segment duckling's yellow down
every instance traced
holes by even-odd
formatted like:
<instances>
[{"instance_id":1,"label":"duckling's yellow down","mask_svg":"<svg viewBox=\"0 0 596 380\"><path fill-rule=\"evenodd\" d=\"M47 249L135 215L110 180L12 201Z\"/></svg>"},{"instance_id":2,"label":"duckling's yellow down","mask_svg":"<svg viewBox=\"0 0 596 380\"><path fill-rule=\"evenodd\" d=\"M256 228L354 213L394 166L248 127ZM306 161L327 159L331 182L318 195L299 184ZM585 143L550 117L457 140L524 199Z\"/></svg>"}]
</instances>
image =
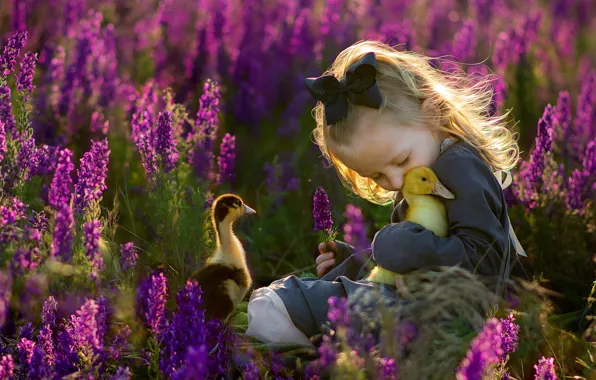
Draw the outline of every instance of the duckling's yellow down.
<instances>
[{"instance_id":1,"label":"duckling's yellow down","mask_svg":"<svg viewBox=\"0 0 596 380\"><path fill-rule=\"evenodd\" d=\"M454 195L442 185L438 178L432 169L424 166L421 166L410 169L404 176L404 184L402 190L403 195L408 204L408 208L404 219L421 225L438 236L445 237L448 235L448 219L444 203L439 197L449 199L453 199ZM367 278L369 281L394 285L399 274L390 271L377 265L373 269Z\"/></svg>"}]
</instances>

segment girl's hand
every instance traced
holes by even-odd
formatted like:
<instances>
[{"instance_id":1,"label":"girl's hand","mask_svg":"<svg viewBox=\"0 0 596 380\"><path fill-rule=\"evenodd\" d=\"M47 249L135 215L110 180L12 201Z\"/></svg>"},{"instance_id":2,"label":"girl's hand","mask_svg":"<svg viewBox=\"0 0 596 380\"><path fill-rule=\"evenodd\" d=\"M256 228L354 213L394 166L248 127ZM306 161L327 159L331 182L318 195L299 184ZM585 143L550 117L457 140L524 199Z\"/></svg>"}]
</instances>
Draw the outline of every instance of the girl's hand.
<instances>
[{"instance_id":1,"label":"girl's hand","mask_svg":"<svg viewBox=\"0 0 596 380\"><path fill-rule=\"evenodd\" d=\"M320 253L317 257L315 261L317 265L317 273L318 277L321 277L327 273L335 263L335 258L334 258L337 248L337 244L333 241L319 243L318 249Z\"/></svg>"}]
</instances>

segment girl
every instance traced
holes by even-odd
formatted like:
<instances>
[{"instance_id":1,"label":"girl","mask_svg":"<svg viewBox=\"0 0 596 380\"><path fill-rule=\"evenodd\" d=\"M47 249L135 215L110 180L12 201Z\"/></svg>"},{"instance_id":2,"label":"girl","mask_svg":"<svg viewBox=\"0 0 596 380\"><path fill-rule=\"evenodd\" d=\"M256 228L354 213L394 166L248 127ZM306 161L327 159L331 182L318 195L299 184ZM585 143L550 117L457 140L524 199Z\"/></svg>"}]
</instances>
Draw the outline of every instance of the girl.
<instances>
[{"instance_id":1,"label":"girl","mask_svg":"<svg viewBox=\"0 0 596 380\"><path fill-rule=\"evenodd\" d=\"M321 279L288 276L252 293L248 306L249 325L246 333L264 342L290 342L311 345L309 338L320 332L320 327L327 319L329 296L348 297L363 288L371 288L373 284L363 279L368 273L369 261L402 275L417 269L459 265L484 276L504 278L519 267L516 255L508 256L511 251L525 255L511 231L501 180L493 172L507 171L515 166L519 155L517 143L504 122L507 115L489 116L492 94L490 81L481 80L470 86L465 76L450 75L448 79L428 63L432 59L412 52L400 51L378 41L361 41L341 52L325 76L305 79L307 90L319 101L313 111L317 125L313 135L323 154L335 168L344 187L375 204L385 205L394 202L390 223L377 232L369 250L357 252L348 244L341 242L320 245L317 272ZM445 238L439 237L418 224L403 220L408 205L400 194L404 172L419 165L430 166L444 185L456 196L454 200L445 200L451 234ZM395 287L381 285L382 295L396 298Z\"/></svg>"}]
</instances>

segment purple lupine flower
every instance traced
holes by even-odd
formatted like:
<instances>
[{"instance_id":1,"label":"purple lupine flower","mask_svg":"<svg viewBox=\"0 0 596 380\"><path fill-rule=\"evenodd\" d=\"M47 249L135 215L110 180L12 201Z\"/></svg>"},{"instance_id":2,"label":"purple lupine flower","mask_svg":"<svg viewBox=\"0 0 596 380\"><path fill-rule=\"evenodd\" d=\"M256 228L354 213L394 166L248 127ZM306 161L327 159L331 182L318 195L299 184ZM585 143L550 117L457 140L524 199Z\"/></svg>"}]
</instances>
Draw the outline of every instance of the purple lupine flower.
<instances>
[{"instance_id":1,"label":"purple lupine flower","mask_svg":"<svg viewBox=\"0 0 596 380\"><path fill-rule=\"evenodd\" d=\"M511 380L511 376L509 372L506 372L502 375L501 380Z\"/></svg>"},{"instance_id":2,"label":"purple lupine flower","mask_svg":"<svg viewBox=\"0 0 596 380\"><path fill-rule=\"evenodd\" d=\"M157 335L161 333L166 322L165 310L165 306L167 294L167 279L162 272L154 272L144 280L138 288L137 297L137 304L138 312L142 318L153 332Z\"/></svg>"},{"instance_id":3,"label":"purple lupine flower","mask_svg":"<svg viewBox=\"0 0 596 380\"><path fill-rule=\"evenodd\" d=\"M27 41L27 31L21 31L16 33L11 37L9 39L6 45L4 46L3 53L0 57L0 75L6 77L13 71L16 66L16 60L18 57L22 48L24 47Z\"/></svg>"},{"instance_id":4,"label":"purple lupine flower","mask_svg":"<svg viewBox=\"0 0 596 380\"><path fill-rule=\"evenodd\" d=\"M209 340L206 335L208 334L217 336L218 332L216 328L208 328L205 324L205 319L203 307L202 291L199 285L196 281L187 281L186 285L177 292L176 300L178 306L178 310L174 315L170 324L160 337L160 340L165 343L162 347L163 356L160 355L160 360L159 365L162 372L168 376L172 376L183 364L185 359L186 351L189 347L199 348ZM213 322L217 325L217 320Z\"/></svg>"},{"instance_id":5,"label":"purple lupine flower","mask_svg":"<svg viewBox=\"0 0 596 380\"><path fill-rule=\"evenodd\" d=\"M31 358L29 362L27 374L29 379L46 379L51 378L52 372L50 365L48 365L45 352L39 345L35 345Z\"/></svg>"},{"instance_id":6,"label":"purple lupine flower","mask_svg":"<svg viewBox=\"0 0 596 380\"><path fill-rule=\"evenodd\" d=\"M16 122L13 115L12 108L12 97L10 88L5 84L0 87L0 120L2 120L4 124L5 133L11 133L11 135L16 132Z\"/></svg>"},{"instance_id":7,"label":"purple lupine flower","mask_svg":"<svg viewBox=\"0 0 596 380\"><path fill-rule=\"evenodd\" d=\"M243 379L246 380L259 380L260 378L259 368L258 367L253 360L251 360L242 368L243 370Z\"/></svg>"},{"instance_id":8,"label":"purple lupine flower","mask_svg":"<svg viewBox=\"0 0 596 380\"><path fill-rule=\"evenodd\" d=\"M132 129L131 136L137 147L145 173L149 180L152 180L157 172L157 161L153 145L153 132L149 118L149 114L145 111L143 113L134 113L132 120Z\"/></svg>"},{"instance_id":9,"label":"purple lupine flower","mask_svg":"<svg viewBox=\"0 0 596 380\"><path fill-rule=\"evenodd\" d=\"M31 229L36 230L42 233L47 231L48 220L44 210L38 212L34 210L29 220L29 222Z\"/></svg>"},{"instance_id":10,"label":"purple lupine flower","mask_svg":"<svg viewBox=\"0 0 596 380\"><path fill-rule=\"evenodd\" d=\"M473 340L465 358L463 360L456 372L456 380L463 380L480 379L491 370L491 367L498 362L503 353L501 335L501 323L495 318L491 318L485 324L482 330Z\"/></svg>"},{"instance_id":11,"label":"purple lupine flower","mask_svg":"<svg viewBox=\"0 0 596 380\"><path fill-rule=\"evenodd\" d=\"M235 136L233 136L228 133L226 133L223 138L220 148L220 154L217 160L218 164L219 171L217 179L217 183L221 184L226 181L233 182L235 177L234 173L235 159L235 147L236 145L235 140Z\"/></svg>"},{"instance_id":12,"label":"purple lupine flower","mask_svg":"<svg viewBox=\"0 0 596 380\"><path fill-rule=\"evenodd\" d=\"M122 352L128 348L128 339L131 335L132 331L128 325L125 325L119 332L114 339L112 343L108 348L108 354L110 358L116 361L119 361L122 355Z\"/></svg>"},{"instance_id":13,"label":"purple lupine flower","mask_svg":"<svg viewBox=\"0 0 596 380\"><path fill-rule=\"evenodd\" d=\"M36 63L37 59L37 53L27 52L24 57L20 64L21 68L20 72L17 78L17 89L20 91L25 91L30 95L34 88L33 81L35 70Z\"/></svg>"},{"instance_id":14,"label":"purple lupine flower","mask_svg":"<svg viewBox=\"0 0 596 380\"><path fill-rule=\"evenodd\" d=\"M111 377L110 376L110 380L129 380L131 379L133 374L129 367L121 367L123 366L119 367L115 375Z\"/></svg>"},{"instance_id":15,"label":"purple lupine flower","mask_svg":"<svg viewBox=\"0 0 596 380\"><path fill-rule=\"evenodd\" d=\"M34 346L35 348L35 342L32 341L26 338L21 338L18 344L17 345L17 349L19 353L19 360L23 363L29 364L31 362L31 358L33 354Z\"/></svg>"},{"instance_id":16,"label":"purple lupine flower","mask_svg":"<svg viewBox=\"0 0 596 380\"><path fill-rule=\"evenodd\" d=\"M29 340L33 340L34 329L33 325L31 322L27 322L27 323L19 327L18 332L18 338L25 338Z\"/></svg>"},{"instance_id":17,"label":"purple lupine flower","mask_svg":"<svg viewBox=\"0 0 596 380\"><path fill-rule=\"evenodd\" d=\"M549 103L545 108L543 115L538 123L538 127L537 136L535 140L535 146L532 152L529 160L522 169L521 173L522 177L525 181L524 192L524 197L528 202L529 209L537 205L536 199L542 183L542 176L545 165L545 154L551 152L554 132L553 123L552 107Z\"/></svg>"},{"instance_id":18,"label":"purple lupine flower","mask_svg":"<svg viewBox=\"0 0 596 380\"><path fill-rule=\"evenodd\" d=\"M206 328L213 332L216 332L216 337L215 341L218 342L217 352L213 360L209 360L208 366L209 370L209 373L223 375L227 374L230 360L229 359L232 352L232 347L234 343L232 331L219 320L212 320L207 322Z\"/></svg>"},{"instance_id":19,"label":"purple lupine flower","mask_svg":"<svg viewBox=\"0 0 596 380\"><path fill-rule=\"evenodd\" d=\"M172 127L172 117L169 111L159 112L155 140L155 151L157 156L161 158L162 165L167 172L175 169L179 154L173 134Z\"/></svg>"},{"instance_id":20,"label":"purple lupine flower","mask_svg":"<svg viewBox=\"0 0 596 380\"><path fill-rule=\"evenodd\" d=\"M133 242L128 242L120 246L121 250L121 270L124 271L135 266L136 266L136 260L138 259L138 255L135 247Z\"/></svg>"},{"instance_id":21,"label":"purple lupine flower","mask_svg":"<svg viewBox=\"0 0 596 380\"><path fill-rule=\"evenodd\" d=\"M518 344L518 337L520 326L516 323L512 313L505 319L500 320L502 328L502 341L503 355L505 356L510 354L516 351Z\"/></svg>"},{"instance_id":22,"label":"purple lupine flower","mask_svg":"<svg viewBox=\"0 0 596 380\"><path fill-rule=\"evenodd\" d=\"M328 299L329 310L328 310L327 317L332 326L340 326L347 327L350 323L350 318L347 307L348 303L345 297L340 298L333 296Z\"/></svg>"},{"instance_id":23,"label":"purple lupine flower","mask_svg":"<svg viewBox=\"0 0 596 380\"><path fill-rule=\"evenodd\" d=\"M72 152L67 148L63 148L58 154L58 161L53 179L50 187L48 200L50 205L57 209L62 205L70 204L72 181L70 174L74 168L74 164L72 162Z\"/></svg>"},{"instance_id":24,"label":"purple lupine flower","mask_svg":"<svg viewBox=\"0 0 596 380\"><path fill-rule=\"evenodd\" d=\"M347 204L344 215L347 220L343 227L344 235L344 241L359 250L367 248L371 245L368 241L367 230L362 213L360 208L351 204Z\"/></svg>"},{"instance_id":25,"label":"purple lupine flower","mask_svg":"<svg viewBox=\"0 0 596 380\"><path fill-rule=\"evenodd\" d=\"M53 296L49 296L44 302L42 308L42 324L47 325L53 328L56 324L55 317L56 319L57 302Z\"/></svg>"},{"instance_id":26,"label":"purple lupine flower","mask_svg":"<svg viewBox=\"0 0 596 380\"><path fill-rule=\"evenodd\" d=\"M452 49L452 53L458 61L465 62L472 57L476 49L477 39L476 34L477 25L475 20L471 19L465 21L460 29L454 37Z\"/></svg>"},{"instance_id":27,"label":"purple lupine flower","mask_svg":"<svg viewBox=\"0 0 596 380\"><path fill-rule=\"evenodd\" d=\"M44 144L44 145L37 147L35 160L38 165L35 169L34 172L30 173L31 176L36 175L44 175L49 174L55 171L57 165L60 149L55 146L51 146Z\"/></svg>"},{"instance_id":28,"label":"purple lupine flower","mask_svg":"<svg viewBox=\"0 0 596 380\"><path fill-rule=\"evenodd\" d=\"M198 346L191 346L187 348L183 365L180 370L175 372L172 377L173 380L180 380L201 379L206 378L209 373L207 364L208 360L208 354L206 344L202 344Z\"/></svg>"},{"instance_id":29,"label":"purple lupine flower","mask_svg":"<svg viewBox=\"0 0 596 380\"><path fill-rule=\"evenodd\" d=\"M6 135L5 125L1 120L0 122L0 163L2 162L4 158L4 154L5 154L7 150Z\"/></svg>"},{"instance_id":30,"label":"purple lupine flower","mask_svg":"<svg viewBox=\"0 0 596 380\"><path fill-rule=\"evenodd\" d=\"M333 364L334 364L337 358L337 353L336 349L333 344L331 338L327 335L323 335L322 342L318 349L319 359L318 357L317 364L323 369L324 369Z\"/></svg>"},{"instance_id":31,"label":"purple lupine flower","mask_svg":"<svg viewBox=\"0 0 596 380\"><path fill-rule=\"evenodd\" d=\"M17 157L17 164L20 170L24 172L24 179L27 181L37 172L40 165L40 158L36 144L35 139L32 134L30 136L28 132L22 132L20 140L21 142L21 147Z\"/></svg>"},{"instance_id":32,"label":"purple lupine flower","mask_svg":"<svg viewBox=\"0 0 596 380\"><path fill-rule=\"evenodd\" d=\"M0 380L9 380L13 378L14 372L14 362L12 357L9 353L0 357Z\"/></svg>"},{"instance_id":33,"label":"purple lupine flower","mask_svg":"<svg viewBox=\"0 0 596 380\"><path fill-rule=\"evenodd\" d=\"M106 135L108 134L109 126L109 121L105 119L105 117L102 112L94 111L91 117L91 121L90 128L91 133Z\"/></svg>"},{"instance_id":34,"label":"purple lupine flower","mask_svg":"<svg viewBox=\"0 0 596 380\"><path fill-rule=\"evenodd\" d=\"M596 180L596 139L588 143L582 162L583 168L574 170L568 180L566 199L567 209L579 211L579 215L584 215L586 205L588 200L589 200L593 185Z\"/></svg>"},{"instance_id":35,"label":"purple lupine flower","mask_svg":"<svg viewBox=\"0 0 596 380\"><path fill-rule=\"evenodd\" d=\"M95 299L98 306L98 313L96 318L97 322L98 330L97 328L98 333L97 333L100 340L103 340L105 333L107 330L107 322L109 318L112 311L110 307L108 298L104 295L101 295Z\"/></svg>"},{"instance_id":36,"label":"purple lupine flower","mask_svg":"<svg viewBox=\"0 0 596 380\"><path fill-rule=\"evenodd\" d=\"M534 365L535 373L534 380L556 380L557 378L555 371L554 364L554 358L552 357L547 358L543 356L539 359L538 363Z\"/></svg>"},{"instance_id":37,"label":"purple lupine flower","mask_svg":"<svg viewBox=\"0 0 596 380\"><path fill-rule=\"evenodd\" d=\"M0 271L0 327L2 327L6 321L7 315L9 310L10 300L12 293L12 277L9 271Z\"/></svg>"},{"instance_id":38,"label":"purple lupine flower","mask_svg":"<svg viewBox=\"0 0 596 380\"><path fill-rule=\"evenodd\" d=\"M107 175L110 151L108 148L108 140L105 138L98 141L96 140L92 141L92 145L90 150L84 154L80 161L80 167L77 173L78 180L75 186L74 199L74 208L77 213L84 214L92 203L99 200L107 187L105 183Z\"/></svg>"},{"instance_id":39,"label":"purple lupine flower","mask_svg":"<svg viewBox=\"0 0 596 380\"><path fill-rule=\"evenodd\" d=\"M39 333L37 337L38 341L38 346L44 351L45 355L44 354L45 361L48 366L53 366L56 360L52 329L49 324L45 324L39 331Z\"/></svg>"},{"instance_id":40,"label":"purple lupine flower","mask_svg":"<svg viewBox=\"0 0 596 380\"><path fill-rule=\"evenodd\" d=\"M0 206L0 230L0 244L6 243L10 241L17 241L20 235L17 228L17 222L24 217L25 204L18 199L13 197L8 204Z\"/></svg>"},{"instance_id":41,"label":"purple lupine flower","mask_svg":"<svg viewBox=\"0 0 596 380\"><path fill-rule=\"evenodd\" d=\"M189 162L194 167L197 174L201 179L211 180L215 179L214 166L214 142L217 136L219 105L221 96L219 92L219 86L217 82L208 79L204 85L203 92L201 96L194 126L188 137L193 144L189 153Z\"/></svg>"},{"instance_id":42,"label":"purple lupine flower","mask_svg":"<svg viewBox=\"0 0 596 380\"><path fill-rule=\"evenodd\" d=\"M576 116L574 122L576 133L583 141L589 141L596 138L596 134L593 130L592 123L594 116L594 95L596 84L596 70L592 70L586 79L582 78L581 92L577 103ZM583 146L578 148L582 150Z\"/></svg>"},{"instance_id":43,"label":"purple lupine flower","mask_svg":"<svg viewBox=\"0 0 596 380\"><path fill-rule=\"evenodd\" d=\"M330 233L332 229L333 225L333 221L331 215L331 208L328 197L323 187L319 186L316 190L314 195L313 204L314 231L326 231Z\"/></svg>"},{"instance_id":44,"label":"purple lupine flower","mask_svg":"<svg viewBox=\"0 0 596 380\"><path fill-rule=\"evenodd\" d=\"M8 205L0 206L0 226L6 226L14 224L25 216L24 212L26 207L24 203L17 198L13 197Z\"/></svg>"},{"instance_id":45,"label":"purple lupine flower","mask_svg":"<svg viewBox=\"0 0 596 380\"><path fill-rule=\"evenodd\" d=\"M11 261L11 268L15 274L21 275L28 271L35 269L39 265L41 261L41 257L40 252L38 247L33 246L31 247L18 247L15 252Z\"/></svg>"},{"instance_id":46,"label":"purple lupine flower","mask_svg":"<svg viewBox=\"0 0 596 380\"><path fill-rule=\"evenodd\" d=\"M389 357L387 358L381 358L379 364L379 379L395 380L398 372L397 365L394 359Z\"/></svg>"},{"instance_id":47,"label":"purple lupine flower","mask_svg":"<svg viewBox=\"0 0 596 380\"><path fill-rule=\"evenodd\" d=\"M73 238L74 216L72 209L68 203L64 203L59 205L56 213L51 250L52 257L60 257L65 263L70 259L72 239Z\"/></svg>"},{"instance_id":48,"label":"purple lupine flower","mask_svg":"<svg viewBox=\"0 0 596 380\"><path fill-rule=\"evenodd\" d=\"M101 222L98 220L93 220L85 223L83 226L83 230L84 234L83 243L86 250L86 255L91 264L91 273L90 275L92 279L97 279L99 273L103 268L103 260L99 248L99 241L101 237Z\"/></svg>"},{"instance_id":49,"label":"purple lupine flower","mask_svg":"<svg viewBox=\"0 0 596 380\"><path fill-rule=\"evenodd\" d=\"M87 299L83 305L76 311L75 315L71 315L68 323L65 327L66 332L70 338L71 350L85 355L88 359L94 354L100 354L103 350L103 344L98 332L98 324L97 317L99 313L99 307L95 300L91 299Z\"/></svg>"}]
</instances>

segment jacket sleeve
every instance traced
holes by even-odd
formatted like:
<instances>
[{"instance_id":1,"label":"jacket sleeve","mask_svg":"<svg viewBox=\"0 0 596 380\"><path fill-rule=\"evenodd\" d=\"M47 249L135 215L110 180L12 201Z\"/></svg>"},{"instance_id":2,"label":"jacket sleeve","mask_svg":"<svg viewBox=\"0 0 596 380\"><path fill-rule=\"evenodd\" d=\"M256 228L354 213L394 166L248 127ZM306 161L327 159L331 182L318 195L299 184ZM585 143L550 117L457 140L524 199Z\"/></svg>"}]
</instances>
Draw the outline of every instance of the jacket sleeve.
<instances>
[{"instance_id":1,"label":"jacket sleeve","mask_svg":"<svg viewBox=\"0 0 596 380\"><path fill-rule=\"evenodd\" d=\"M498 274L503 253L509 246L508 235L499 218L504 207L502 191L490 168L477 156L466 148L460 147L446 152L433 164L433 169L443 184L455 195L455 199L445 201L449 222L449 236L445 238L440 237L418 224L406 220L389 224L376 233L372 244L374 260L381 266L394 272L404 274L417 269L435 266L453 266L459 264L464 268L480 274L491 276Z\"/></svg>"}]
</instances>

